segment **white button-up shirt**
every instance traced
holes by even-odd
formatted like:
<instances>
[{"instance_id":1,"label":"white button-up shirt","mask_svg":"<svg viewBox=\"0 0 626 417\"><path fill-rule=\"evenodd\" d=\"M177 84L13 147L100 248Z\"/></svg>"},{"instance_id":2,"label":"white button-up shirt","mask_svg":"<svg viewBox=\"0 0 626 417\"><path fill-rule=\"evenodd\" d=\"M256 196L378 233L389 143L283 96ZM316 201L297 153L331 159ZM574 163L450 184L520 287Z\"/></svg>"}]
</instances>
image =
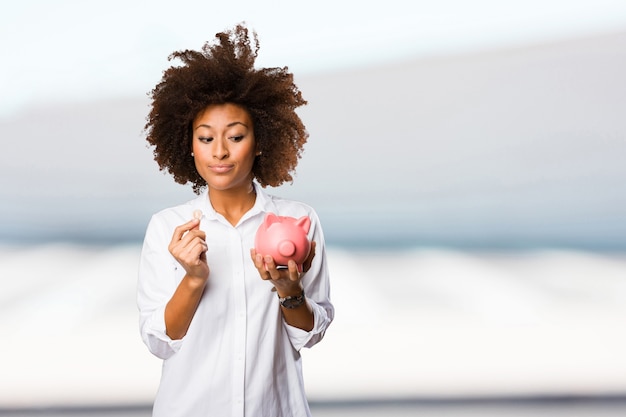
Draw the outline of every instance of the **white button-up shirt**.
<instances>
[{"instance_id":1,"label":"white button-up shirt","mask_svg":"<svg viewBox=\"0 0 626 417\"><path fill-rule=\"evenodd\" d=\"M164 360L161 380L153 408L154 417L245 417L311 416L304 390L299 349L310 347L321 340L334 315L329 293L329 280L323 235L317 215L311 207L301 203L270 196L255 183L257 195L255 205L234 227L212 208L206 191L197 198L185 204L161 211L152 217L147 229L140 261L137 299L140 312L140 328L142 339L153 354ZM302 277L305 294L314 314L314 328L309 332L287 325L283 319L278 298L272 284L261 279L250 257L256 231L267 212L298 218L305 215L312 219L308 239L316 241L316 252L311 268ZM174 228L192 219L197 208L203 212L200 229L206 232L207 256L210 273L204 293L187 333L181 340L172 340L165 333L164 309L185 274L184 270L168 251Z\"/></svg>"}]
</instances>

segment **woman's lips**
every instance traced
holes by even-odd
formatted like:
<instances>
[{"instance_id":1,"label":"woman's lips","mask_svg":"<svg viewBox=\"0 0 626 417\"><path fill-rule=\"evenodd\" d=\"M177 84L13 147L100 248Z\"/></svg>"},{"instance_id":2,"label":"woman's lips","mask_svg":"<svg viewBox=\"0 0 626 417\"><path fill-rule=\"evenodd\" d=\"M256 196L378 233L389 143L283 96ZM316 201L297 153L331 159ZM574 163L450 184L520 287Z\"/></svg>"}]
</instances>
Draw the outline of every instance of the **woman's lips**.
<instances>
[{"instance_id":1,"label":"woman's lips","mask_svg":"<svg viewBox=\"0 0 626 417\"><path fill-rule=\"evenodd\" d=\"M233 165L213 165L209 167L213 172L220 174L226 173L233 169Z\"/></svg>"}]
</instances>

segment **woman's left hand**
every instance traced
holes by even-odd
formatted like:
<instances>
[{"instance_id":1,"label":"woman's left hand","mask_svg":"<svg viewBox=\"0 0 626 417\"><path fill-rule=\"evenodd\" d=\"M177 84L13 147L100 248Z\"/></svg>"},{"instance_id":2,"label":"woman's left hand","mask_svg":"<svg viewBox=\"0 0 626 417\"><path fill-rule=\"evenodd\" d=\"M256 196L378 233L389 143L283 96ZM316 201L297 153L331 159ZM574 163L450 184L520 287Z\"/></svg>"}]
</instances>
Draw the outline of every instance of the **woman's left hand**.
<instances>
[{"instance_id":1,"label":"woman's left hand","mask_svg":"<svg viewBox=\"0 0 626 417\"><path fill-rule=\"evenodd\" d=\"M296 262L290 259L286 269L282 268L278 269L272 257L268 255L264 255L257 253L255 249L251 249L251 258L262 279L272 282L279 296L283 297L290 296L299 295L303 288L301 282L301 276L310 269L315 253L316 242L312 240L309 254L303 263L302 273L299 272Z\"/></svg>"}]
</instances>

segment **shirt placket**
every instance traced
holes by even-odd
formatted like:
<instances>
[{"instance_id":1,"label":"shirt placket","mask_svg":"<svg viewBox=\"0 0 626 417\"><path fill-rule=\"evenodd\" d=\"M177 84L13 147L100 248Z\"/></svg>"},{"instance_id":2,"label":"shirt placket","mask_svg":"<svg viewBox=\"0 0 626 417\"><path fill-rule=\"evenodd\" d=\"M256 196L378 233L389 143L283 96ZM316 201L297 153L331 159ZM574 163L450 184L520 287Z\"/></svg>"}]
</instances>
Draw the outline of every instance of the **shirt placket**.
<instances>
[{"instance_id":1,"label":"shirt placket","mask_svg":"<svg viewBox=\"0 0 626 417\"><path fill-rule=\"evenodd\" d=\"M247 316L247 309L244 276L244 262L241 258L243 253L242 240L236 228L232 228L229 233L231 248L238 248L241 250L233 250L231 262L233 266L234 309L235 317L233 355L234 353L232 396L233 402L232 417L244 417L245 387L245 364Z\"/></svg>"}]
</instances>

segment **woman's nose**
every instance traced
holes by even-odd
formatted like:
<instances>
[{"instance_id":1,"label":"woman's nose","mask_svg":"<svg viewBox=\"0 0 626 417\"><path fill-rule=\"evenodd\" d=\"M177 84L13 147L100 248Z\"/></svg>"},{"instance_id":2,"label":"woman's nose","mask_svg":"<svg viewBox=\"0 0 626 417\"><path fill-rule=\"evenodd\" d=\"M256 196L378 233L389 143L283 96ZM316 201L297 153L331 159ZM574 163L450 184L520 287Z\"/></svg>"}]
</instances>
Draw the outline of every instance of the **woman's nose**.
<instances>
[{"instance_id":1,"label":"woman's nose","mask_svg":"<svg viewBox=\"0 0 626 417\"><path fill-rule=\"evenodd\" d=\"M215 141L214 153L214 157L221 160L229 156L229 153L226 141L222 139L220 139Z\"/></svg>"}]
</instances>

